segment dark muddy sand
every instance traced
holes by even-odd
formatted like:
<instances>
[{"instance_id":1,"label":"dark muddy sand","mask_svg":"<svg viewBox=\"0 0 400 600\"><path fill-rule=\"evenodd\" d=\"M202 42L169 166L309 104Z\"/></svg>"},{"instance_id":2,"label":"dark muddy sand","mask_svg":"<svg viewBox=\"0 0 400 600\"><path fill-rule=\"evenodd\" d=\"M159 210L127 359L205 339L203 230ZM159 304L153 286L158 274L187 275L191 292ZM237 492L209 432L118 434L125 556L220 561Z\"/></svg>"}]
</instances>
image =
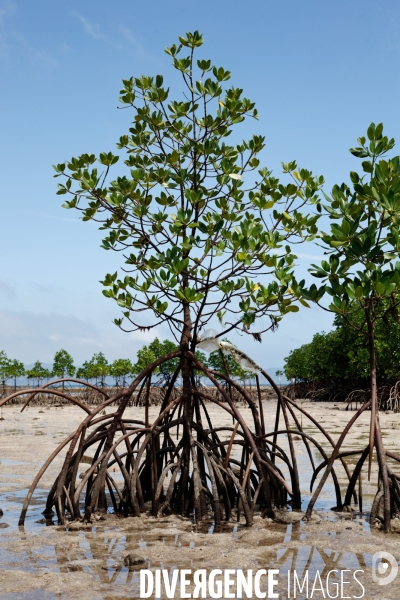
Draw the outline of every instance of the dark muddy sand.
<instances>
[{"instance_id":1,"label":"dark muddy sand","mask_svg":"<svg viewBox=\"0 0 400 600\"><path fill-rule=\"evenodd\" d=\"M107 600L123 598L139 598L138 568L193 569L280 569L278 589L282 600L287 598L287 571L295 569L300 577L307 568L312 582L318 569L324 582L329 570L349 569L348 578L352 583L345 586L345 597L361 596L362 590L352 579L354 569L364 570L358 576L365 589L364 598L400 600L400 575L388 586L380 586L372 581L372 555L378 551L388 551L400 560L400 534L384 535L377 527L368 525L368 512L376 488L377 470L375 463L371 482L364 481L364 513L339 513L329 510L336 504L331 479L320 497L312 521L304 524L300 512L280 511L277 515L279 523L256 516L254 526L249 529L235 519L227 524L222 532L215 532L211 521L196 525L186 519L172 516L156 519L144 513L140 518L123 519L111 514L88 525L74 523L66 528L44 525L42 516L46 495L57 474L64 454L46 472L34 495L24 527L18 527L19 513L28 488L37 471L59 442L77 426L84 414L76 407L55 408L31 407L21 414L19 406L6 406L3 410L4 421L0 421L0 507L4 512L0 522L0 600L7 600ZM344 405L304 403L304 407L324 425L335 440L353 413L344 410ZM386 449L400 452L400 415L390 413L380 415ZM355 425L343 448L350 449L366 446L368 438L369 413L364 413ZM301 477L304 509L311 495L307 487L310 477L310 467L307 455L300 441L296 440ZM208 405L215 425L229 424L229 416L218 407ZM130 554L139 554L145 562L138 567L124 567L124 558ZM276 402L264 402L267 425L272 429ZM311 425L305 432L314 435L328 452L330 447ZM143 417L144 408L129 408L127 418ZM343 490L347 479L341 466L337 472ZM312 598L324 598L323 591L315 591ZM318 463L322 457L316 452L315 457ZM306 598L305 594L297 593L297 598ZM82 472L88 467L82 463Z\"/></svg>"}]
</instances>

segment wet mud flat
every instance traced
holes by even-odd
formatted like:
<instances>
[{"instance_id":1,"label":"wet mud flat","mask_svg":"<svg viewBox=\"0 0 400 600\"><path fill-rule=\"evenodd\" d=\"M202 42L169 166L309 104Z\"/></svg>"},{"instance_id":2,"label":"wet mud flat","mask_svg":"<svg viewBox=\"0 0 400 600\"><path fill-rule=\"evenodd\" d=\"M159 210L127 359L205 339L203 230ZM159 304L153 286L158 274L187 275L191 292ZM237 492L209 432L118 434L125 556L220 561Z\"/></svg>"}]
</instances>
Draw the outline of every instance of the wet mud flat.
<instances>
[{"instance_id":1,"label":"wet mud flat","mask_svg":"<svg viewBox=\"0 0 400 600\"><path fill-rule=\"evenodd\" d=\"M376 488L377 470L375 464L371 483L365 482L364 513L338 513L329 509L336 503L332 485L328 485L318 502L312 521L304 524L301 512L278 511L276 522L256 516L253 528L247 528L234 518L219 532L214 531L212 520L197 524L173 515L156 519L145 513L139 518L121 518L111 513L90 524L75 522L63 527L43 523L43 510L47 493L60 465L50 466L34 495L24 528L18 527L18 518L27 489L40 467L58 443L77 426L81 418L81 411L74 407L54 408L32 407L21 415L19 407L12 406L3 408L4 421L0 421L0 507L5 512L0 520L0 598L6 600L98 599L139 598L139 569L205 569L209 572L213 569L279 569L277 590L281 599L287 598L287 571L296 569L298 576L303 577L307 568L312 583L317 569L324 583L329 571L338 570L330 576L332 582L340 582L340 570L349 569L345 594L350 597L361 596L362 589L351 577L355 568L365 571L358 576L365 589L363 598L400 599L400 576L387 586L378 586L372 579L372 557L375 552L384 550L400 560L400 535L395 533L388 536L368 523L368 509ZM335 439L353 414L334 404L302 404L324 424ZM400 415L382 414L381 419L385 446L390 450L399 451ZM346 442L346 450L367 443L369 414L363 415ZM309 498L310 465L300 444L297 440L304 508ZM217 407L210 407L214 423L225 424L229 416ZM272 427L275 409L275 402L265 402L266 423ZM141 557L142 563L128 568L124 559L131 554ZM309 432L329 451L327 444L310 426ZM130 408L131 417L142 417L143 408ZM339 481L344 489L346 477L342 469L338 468ZM324 598L323 591L315 591L312 598ZM297 598L307 598L305 594L297 592ZM322 458L317 453L315 457L318 463ZM179 586L175 597L180 597Z\"/></svg>"}]
</instances>

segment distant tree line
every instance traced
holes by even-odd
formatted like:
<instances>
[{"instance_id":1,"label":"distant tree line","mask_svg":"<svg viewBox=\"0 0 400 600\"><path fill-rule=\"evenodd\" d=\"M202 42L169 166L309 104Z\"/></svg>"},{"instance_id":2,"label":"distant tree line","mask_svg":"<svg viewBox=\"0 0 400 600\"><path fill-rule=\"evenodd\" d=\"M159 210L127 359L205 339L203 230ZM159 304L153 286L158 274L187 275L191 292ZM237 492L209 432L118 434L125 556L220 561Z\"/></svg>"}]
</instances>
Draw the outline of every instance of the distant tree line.
<instances>
[{"instance_id":1,"label":"distant tree line","mask_svg":"<svg viewBox=\"0 0 400 600\"><path fill-rule=\"evenodd\" d=\"M291 351L285 362L284 371L287 379L299 382L313 382L325 387L335 384L353 384L368 385L370 373L369 341L367 335L362 335L338 315L334 321L334 330L327 333L323 332L315 334L311 342ZM400 326L397 311L387 304L380 309L382 313L381 318L377 322L375 330L376 346L377 380L378 384L389 383L400 380ZM362 311L355 312L352 317L353 322L361 326L364 316Z\"/></svg>"},{"instance_id":2,"label":"distant tree line","mask_svg":"<svg viewBox=\"0 0 400 600\"><path fill-rule=\"evenodd\" d=\"M177 349L177 345L168 340L161 341L156 337L148 346L144 346L138 350L136 362L132 362L130 358L119 358L110 363L102 352L95 353L90 360L84 362L81 367L75 368L73 357L64 349L57 351L54 356L52 370L46 369L38 359L30 369L26 369L23 363L15 359L10 359L4 351L0 351L0 374L3 390L12 381L15 389L17 385L17 378L26 377L33 385L38 386L52 378L60 378L75 377L104 387L107 378L113 378L117 387L126 387L134 377L158 358ZM208 367L224 374L226 368L232 377L243 380L254 378L253 374L245 371L237 364L231 356L222 356L219 351L213 352L208 356L197 350L196 355L199 360ZM154 382L165 383L169 382L178 365L178 359L176 358L160 365L155 372L156 378Z\"/></svg>"}]
</instances>

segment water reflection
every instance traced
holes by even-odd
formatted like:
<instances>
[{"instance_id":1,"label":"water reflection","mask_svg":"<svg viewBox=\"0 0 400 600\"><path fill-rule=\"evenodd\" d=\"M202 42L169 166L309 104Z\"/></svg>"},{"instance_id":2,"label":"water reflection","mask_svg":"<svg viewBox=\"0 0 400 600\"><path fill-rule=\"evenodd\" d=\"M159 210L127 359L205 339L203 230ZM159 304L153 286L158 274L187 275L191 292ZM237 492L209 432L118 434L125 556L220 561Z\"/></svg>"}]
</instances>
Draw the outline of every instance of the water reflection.
<instances>
[{"instance_id":1,"label":"water reflection","mask_svg":"<svg viewBox=\"0 0 400 600\"><path fill-rule=\"evenodd\" d=\"M24 593L15 592L5 593L1 593L1 600L57 600L61 598L65 598L66 596L49 592L42 590L31 590L30 592Z\"/></svg>"},{"instance_id":2,"label":"water reflection","mask_svg":"<svg viewBox=\"0 0 400 600\"><path fill-rule=\"evenodd\" d=\"M45 528L52 521L43 522L43 510L48 490L37 489L30 505L25 531L17 526L21 506L26 494L27 489L16 489L14 473L4 474L4 468L2 478L9 478L7 485L12 491L0 493L0 505L4 510L3 521L10 525L9 529L0 530L0 570L25 572L37 575L45 573L62 574L87 573L97 585L85 598L93 600L113 600L117 597L139 598L138 571L124 566L124 557L130 553L138 553L144 557L151 556L142 566L146 568L165 568L171 570L178 568L232 568L232 556L238 556L235 567L240 568L245 560L254 570L262 568L278 568L281 574L280 581L281 600L287 597L287 571L296 569L300 578L308 568L311 578L318 569L323 578L332 569L366 569L370 572L372 555L364 552L347 552L353 547L347 542L340 553L340 533L326 524L315 537L309 533L308 526L301 522L287 525L270 525L259 529L259 537L244 539L248 532L240 524L232 523L220 527L218 532L211 519L182 533L168 533L170 527L166 522L163 534L155 534L145 528L131 527L128 521L91 527L86 530L59 531L57 527ZM0 593L1 600L68 600L72 597L66 586L56 594L40 589L19 593ZM298 441L298 458L304 509L310 497L309 485L310 467L309 459ZM383 538L382 532L370 531L367 519L348 514L345 524L369 536L376 536L376 541ZM335 504L333 483L329 479L318 501L316 509L329 509ZM202 557L220 534L225 541L223 546L219 544L214 564ZM0 464L8 470L28 463L2 459ZM339 467L338 476L343 490L347 482ZM29 463L29 472L35 473L40 465ZM334 521L341 517L328 512L328 519ZM382 542L378 549L384 548L388 541ZM26 479L26 474L21 472L20 479ZM316 463L322 459L315 453ZM192 531L200 536L189 536ZM161 552L154 552L156 546ZM305 597L298 593L298 599ZM187 521L181 528L187 527ZM369 505L364 501L365 508Z\"/></svg>"},{"instance_id":3,"label":"water reflection","mask_svg":"<svg viewBox=\"0 0 400 600\"><path fill-rule=\"evenodd\" d=\"M43 545L32 549L25 543L23 552L15 553L9 551L1 557L2 568L30 572L74 573L79 572L91 574L103 591L100 597L97 593L92 597L101 600L108 600L117 595L129 598L139 598L139 581L138 568L130 569L124 565L124 557L129 553L139 553L146 557L146 551L154 546L161 550L160 557L155 560L148 560L139 568L165 568L171 571L184 568L202 568L203 559L197 555L195 560L189 552L179 561L174 554L174 548L199 549L198 543L205 547L218 533L200 536L198 541L192 540L193 532L178 534L171 533L157 534L136 528L131 531L126 526L119 528L114 526L93 527L90 531L61 531L54 529L55 537L50 535ZM305 523L299 522L287 525L273 525L255 530L256 550L253 554L253 569L264 568L276 568L280 570L279 586L280 598L286 598L287 582L287 572L295 569L300 578L308 570L311 579L318 570L323 580L332 569L370 569L373 555L360 552L338 552L329 547L329 540L340 536L344 532L326 531L326 543L313 544ZM35 593L1 595L2 600L29 600L58 598L64 600L70 596L64 591L56 595ZM245 536L251 532L230 523L229 533L225 532L227 549L235 544L240 546L241 535ZM14 539L30 542L32 534L20 530L14 532ZM350 526L357 526L361 532L361 523L369 535L369 527L358 517L348 521ZM218 564L218 568L224 568L222 557ZM306 597L298 594L299 599ZM333 576L332 581L339 580Z\"/></svg>"},{"instance_id":4,"label":"water reflection","mask_svg":"<svg viewBox=\"0 0 400 600\"><path fill-rule=\"evenodd\" d=\"M273 561L273 568L279 568L280 573L279 584L282 598L288 589L288 572L290 579L289 586L293 593L294 580L293 573L295 570L298 580L302 581L308 572L309 590L312 589L313 582L318 574L323 588L329 575L331 589L334 585L339 585L341 580L340 572L352 570L348 575L351 584L352 572L358 570L369 571L372 561L372 554L343 552L339 552L320 546L306 545L296 548L283 548L278 551L275 562ZM309 598L309 596L297 592L296 598L301 599ZM358 593L362 592L361 586ZM365 583L360 574L359 577ZM318 598L323 596L316 595Z\"/></svg>"},{"instance_id":5,"label":"water reflection","mask_svg":"<svg viewBox=\"0 0 400 600\"><path fill-rule=\"evenodd\" d=\"M372 563L372 554L360 552L339 552L323 545L306 543L310 536L306 533L306 527L302 522L288 525L282 545L276 550L267 550L262 554L260 562L267 568L280 569L279 585L280 597L284 598L288 588L288 571L293 579L294 570L301 581L308 572L311 583L318 572L321 580L325 581L328 573L336 569L339 573L342 570L370 570ZM325 532L327 539L327 546L329 543L328 539L342 534L335 531ZM340 576L337 572L330 575L333 584L340 582ZM365 523L364 533L370 534L369 526ZM296 598L301 599L308 597L298 593ZM303 542L300 546L292 542ZM357 519L357 523L361 524L363 520Z\"/></svg>"}]
</instances>

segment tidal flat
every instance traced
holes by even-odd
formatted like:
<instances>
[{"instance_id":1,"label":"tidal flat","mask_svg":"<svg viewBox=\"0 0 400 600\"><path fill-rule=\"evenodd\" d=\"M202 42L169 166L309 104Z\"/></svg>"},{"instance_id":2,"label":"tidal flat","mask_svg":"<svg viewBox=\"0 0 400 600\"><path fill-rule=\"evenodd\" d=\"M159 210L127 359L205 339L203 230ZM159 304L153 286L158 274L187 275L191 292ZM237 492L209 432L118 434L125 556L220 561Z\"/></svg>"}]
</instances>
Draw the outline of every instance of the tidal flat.
<instances>
[{"instance_id":1,"label":"tidal flat","mask_svg":"<svg viewBox=\"0 0 400 600\"><path fill-rule=\"evenodd\" d=\"M295 569L300 577L307 568L311 581L318 569L323 581L329 571L336 569L331 581L339 581L338 572L345 569L354 570L364 570L359 578L365 588L363 597L398 600L400 576L387 586L380 586L372 580L372 556L378 551L388 551L400 561L400 533L386 535L369 520L369 510L376 491L377 465L373 465L371 481L367 481L365 468L363 484L364 501L362 514L355 504L352 512L336 512L334 490L330 479L319 498L311 522L302 522L303 512L277 511L275 522L255 514L254 527L248 528L236 516L219 531L215 530L212 518L200 523L172 515L156 519L147 512L136 518L123 518L110 512L88 524L73 522L61 528L56 521L46 523L42 515L47 493L59 471L65 453L61 454L44 475L32 499L24 527L18 527L19 514L30 484L40 467L59 443L78 426L82 417L81 409L69 406L31 406L22 413L18 404L3 407L3 419L0 423L0 508L4 511L0 521L0 598L6 600L50 600L61 599L102 600L139 597L139 569L230 569L279 569L279 599L287 599L287 572ZM303 402L302 406L324 425L335 441L354 412L345 410L344 404ZM380 418L385 448L400 453L400 414L381 413ZM311 496L309 486L312 471L306 451L300 439L294 439L298 456L304 511ZM367 445L370 413L366 411L358 420L345 440L344 450L363 448ZM208 405L212 422L218 426L229 423L230 416L216 405ZM267 431L273 429L276 405L275 401L264 401ZM330 454L330 447L321 434L303 418L303 426ZM344 588L348 597L361 596L361 587L353 581ZM126 418L143 418L144 407L130 407L126 413ZM138 555L143 561L139 566L126 566L127 555ZM337 474L342 490L346 487L347 478L343 468L337 465ZM324 598L323 591L315 591L312 598ZM314 457L317 464L323 459L316 450ZM150 419L156 416L157 407L151 407ZM351 467L357 459L351 456L347 461ZM305 594L297 593L297 598L307 598ZM248 409L240 408L245 418ZM80 470L88 469L83 462Z\"/></svg>"}]
</instances>

